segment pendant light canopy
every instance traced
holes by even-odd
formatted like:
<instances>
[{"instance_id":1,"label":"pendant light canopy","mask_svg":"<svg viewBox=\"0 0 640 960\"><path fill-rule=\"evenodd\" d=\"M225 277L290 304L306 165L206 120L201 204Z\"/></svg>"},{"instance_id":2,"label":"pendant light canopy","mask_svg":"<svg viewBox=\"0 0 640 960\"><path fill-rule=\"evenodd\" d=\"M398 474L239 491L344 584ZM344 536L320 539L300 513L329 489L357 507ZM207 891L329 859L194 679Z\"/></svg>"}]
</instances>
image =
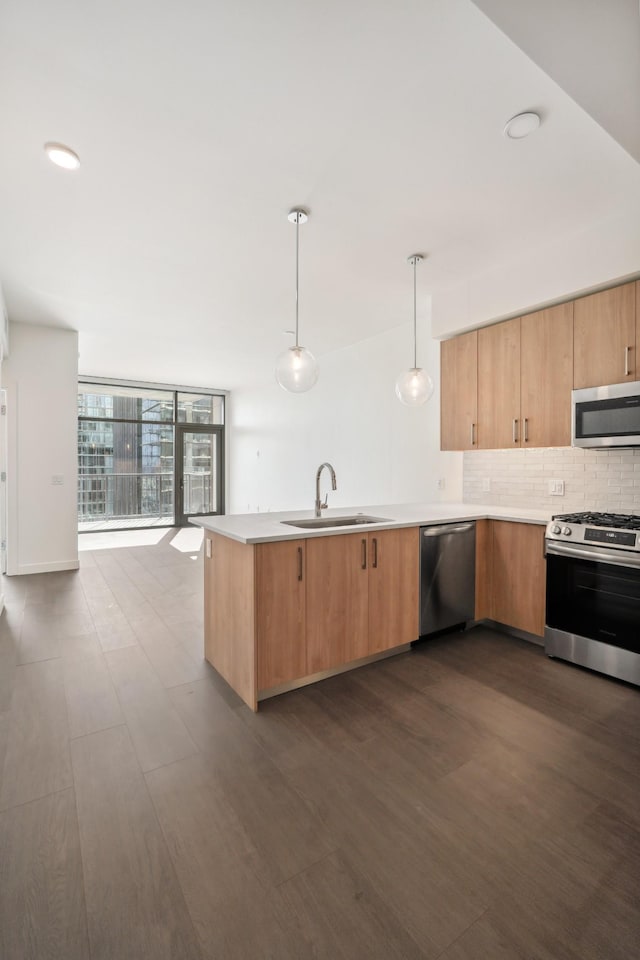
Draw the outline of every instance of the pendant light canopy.
<instances>
[{"instance_id":1,"label":"pendant light canopy","mask_svg":"<svg viewBox=\"0 0 640 960\"><path fill-rule=\"evenodd\" d=\"M276 380L283 389L289 392L299 393L307 391L313 387L318 379L319 371L317 362L311 352L299 345L299 226L308 220L308 214L304 209L295 208L288 213L288 220L296 225L296 265L295 270L296 284L295 307L295 345L286 350L278 357L276 365Z\"/></svg>"},{"instance_id":2,"label":"pendant light canopy","mask_svg":"<svg viewBox=\"0 0 640 960\"><path fill-rule=\"evenodd\" d=\"M408 258L409 264L413 266L414 276L414 363L412 368L400 374L396 381L395 388L396 395L401 402L409 406L418 406L430 399L434 390L433 380L423 369L417 367L417 330L416 321L417 309L416 286L416 267L423 259L422 255L416 254Z\"/></svg>"}]
</instances>

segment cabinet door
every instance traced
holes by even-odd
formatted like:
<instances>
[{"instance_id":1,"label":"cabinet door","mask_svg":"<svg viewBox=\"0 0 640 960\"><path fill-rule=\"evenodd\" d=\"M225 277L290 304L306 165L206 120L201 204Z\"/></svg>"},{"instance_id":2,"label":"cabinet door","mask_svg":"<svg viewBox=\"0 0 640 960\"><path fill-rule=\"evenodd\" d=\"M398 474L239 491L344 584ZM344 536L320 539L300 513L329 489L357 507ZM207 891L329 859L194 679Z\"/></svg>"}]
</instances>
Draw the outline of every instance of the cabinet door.
<instances>
[{"instance_id":1,"label":"cabinet door","mask_svg":"<svg viewBox=\"0 0 640 960\"><path fill-rule=\"evenodd\" d=\"M521 445L530 447L569 446L571 442L571 393L573 382L573 303L565 303L521 318Z\"/></svg>"},{"instance_id":2,"label":"cabinet door","mask_svg":"<svg viewBox=\"0 0 640 960\"><path fill-rule=\"evenodd\" d=\"M604 291L576 300L574 306L574 388L580 388L636 380L636 371L640 371L636 356L635 282Z\"/></svg>"},{"instance_id":3,"label":"cabinet door","mask_svg":"<svg viewBox=\"0 0 640 960\"><path fill-rule=\"evenodd\" d=\"M520 318L482 328L478 332L478 447L484 449L508 448L520 445Z\"/></svg>"},{"instance_id":4,"label":"cabinet door","mask_svg":"<svg viewBox=\"0 0 640 960\"><path fill-rule=\"evenodd\" d=\"M492 551L493 566L492 577L492 601L491 618L499 622L540 636L544 636L545 610L545 562L543 554L545 528L541 525L516 523L501 521L492 521L493 534Z\"/></svg>"},{"instance_id":5,"label":"cabinet door","mask_svg":"<svg viewBox=\"0 0 640 960\"><path fill-rule=\"evenodd\" d=\"M305 676L307 672L305 632L305 540L290 540L256 545L256 622L258 677L258 691L265 690L283 683Z\"/></svg>"},{"instance_id":6,"label":"cabinet door","mask_svg":"<svg viewBox=\"0 0 640 960\"><path fill-rule=\"evenodd\" d=\"M493 577L493 531L492 520L481 519L476 522L476 560L475 583L475 620L492 619Z\"/></svg>"},{"instance_id":7,"label":"cabinet door","mask_svg":"<svg viewBox=\"0 0 640 960\"><path fill-rule=\"evenodd\" d=\"M474 448L477 440L477 387L478 331L472 332L441 342L441 450L462 450Z\"/></svg>"},{"instance_id":8,"label":"cabinet door","mask_svg":"<svg viewBox=\"0 0 640 960\"><path fill-rule=\"evenodd\" d=\"M311 674L337 666L368 655L368 538L359 534L308 538L306 545L307 577L306 581L307 673Z\"/></svg>"},{"instance_id":9,"label":"cabinet door","mask_svg":"<svg viewBox=\"0 0 640 960\"><path fill-rule=\"evenodd\" d=\"M419 632L418 620L419 608L419 527L370 533L368 538L369 548L369 636L368 653L373 654L416 640Z\"/></svg>"},{"instance_id":10,"label":"cabinet door","mask_svg":"<svg viewBox=\"0 0 640 960\"><path fill-rule=\"evenodd\" d=\"M253 545L241 543L208 531L205 535L204 583L205 587L204 610L205 656L210 663L253 710L257 708L256 692L254 591L255 587L254 574L255 562Z\"/></svg>"},{"instance_id":11,"label":"cabinet door","mask_svg":"<svg viewBox=\"0 0 640 960\"><path fill-rule=\"evenodd\" d=\"M640 349L640 280L635 283L635 300L636 322L636 343L635 366L636 378L640 380L640 358L638 358L637 354Z\"/></svg>"}]
</instances>

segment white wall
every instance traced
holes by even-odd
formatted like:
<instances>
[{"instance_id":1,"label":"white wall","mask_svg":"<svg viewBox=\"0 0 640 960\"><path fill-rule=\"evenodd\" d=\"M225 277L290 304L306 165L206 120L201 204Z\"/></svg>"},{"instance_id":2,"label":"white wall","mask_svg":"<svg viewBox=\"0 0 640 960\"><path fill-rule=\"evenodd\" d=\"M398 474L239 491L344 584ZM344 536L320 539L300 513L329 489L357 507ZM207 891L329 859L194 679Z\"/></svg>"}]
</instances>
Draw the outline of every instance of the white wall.
<instances>
[{"instance_id":1,"label":"white wall","mask_svg":"<svg viewBox=\"0 0 640 960\"><path fill-rule=\"evenodd\" d=\"M432 340L421 345L419 332L418 361L435 379L434 397L423 407L409 408L400 403L393 392L396 376L412 364L412 323L320 358L320 380L309 393L296 395L286 393L271 379L250 389L234 391L230 401L230 477L228 513L291 509L312 510L315 496L315 475L318 465L327 459L336 467L338 491L329 493L329 505L345 507L401 502L462 500L462 454L439 452L439 344ZM435 481L442 476L446 488L438 491ZM323 493L328 487L328 477L323 477Z\"/></svg>"},{"instance_id":2,"label":"white wall","mask_svg":"<svg viewBox=\"0 0 640 960\"><path fill-rule=\"evenodd\" d=\"M497 263L487 272L469 277L465 283L434 291L432 298L432 332L434 337L442 338L507 317L531 312L543 305L570 299L598 287L612 286L618 281L637 276L640 272L640 199L631 197L625 209L586 228L558 238L552 238L542 247L526 251L519 250L511 259Z\"/></svg>"},{"instance_id":3,"label":"white wall","mask_svg":"<svg viewBox=\"0 0 640 960\"><path fill-rule=\"evenodd\" d=\"M77 332L22 323L10 325L11 352L3 365L3 384L7 392L8 442L7 529L7 573L26 574L78 568L77 531L77 369L78 343ZM52 476L63 477L62 485L52 485Z\"/></svg>"}]
</instances>

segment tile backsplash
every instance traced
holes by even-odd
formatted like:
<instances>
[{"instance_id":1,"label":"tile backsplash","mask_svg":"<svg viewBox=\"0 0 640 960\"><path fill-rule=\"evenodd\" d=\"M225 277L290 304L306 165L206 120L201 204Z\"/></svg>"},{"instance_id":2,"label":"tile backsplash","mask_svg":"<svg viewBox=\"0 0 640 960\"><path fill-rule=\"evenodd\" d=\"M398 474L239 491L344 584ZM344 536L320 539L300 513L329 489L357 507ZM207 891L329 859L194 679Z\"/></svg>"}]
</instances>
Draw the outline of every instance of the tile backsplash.
<instances>
[{"instance_id":1,"label":"tile backsplash","mask_svg":"<svg viewBox=\"0 0 640 960\"><path fill-rule=\"evenodd\" d=\"M562 513L577 510L594 510L640 514L640 449L618 450L589 450L569 447L558 448L470 451L463 453L463 498L465 502L536 508L551 508L552 512ZM549 495L551 480L564 482L564 496Z\"/></svg>"}]
</instances>

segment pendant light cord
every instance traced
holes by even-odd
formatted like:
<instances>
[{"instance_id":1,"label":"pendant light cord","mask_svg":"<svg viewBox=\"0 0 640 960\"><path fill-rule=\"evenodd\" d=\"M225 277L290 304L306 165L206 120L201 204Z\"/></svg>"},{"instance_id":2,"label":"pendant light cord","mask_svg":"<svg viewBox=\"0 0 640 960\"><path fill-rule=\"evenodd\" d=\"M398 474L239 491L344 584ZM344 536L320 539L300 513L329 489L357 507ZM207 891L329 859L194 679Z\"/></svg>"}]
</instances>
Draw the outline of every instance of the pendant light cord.
<instances>
[{"instance_id":1,"label":"pendant light cord","mask_svg":"<svg viewBox=\"0 0 640 960\"><path fill-rule=\"evenodd\" d=\"M295 310L296 315L295 332L295 345L297 350L299 345L298 340L299 316L299 231L300 217L297 213L296 220L296 287Z\"/></svg>"},{"instance_id":2,"label":"pendant light cord","mask_svg":"<svg viewBox=\"0 0 640 960\"><path fill-rule=\"evenodd\" d=\"M414 271L414 369L417 369L417 306L416 283L416 278L417 258L414 257L413 267Z\"/></svg>"}]
</instances>

